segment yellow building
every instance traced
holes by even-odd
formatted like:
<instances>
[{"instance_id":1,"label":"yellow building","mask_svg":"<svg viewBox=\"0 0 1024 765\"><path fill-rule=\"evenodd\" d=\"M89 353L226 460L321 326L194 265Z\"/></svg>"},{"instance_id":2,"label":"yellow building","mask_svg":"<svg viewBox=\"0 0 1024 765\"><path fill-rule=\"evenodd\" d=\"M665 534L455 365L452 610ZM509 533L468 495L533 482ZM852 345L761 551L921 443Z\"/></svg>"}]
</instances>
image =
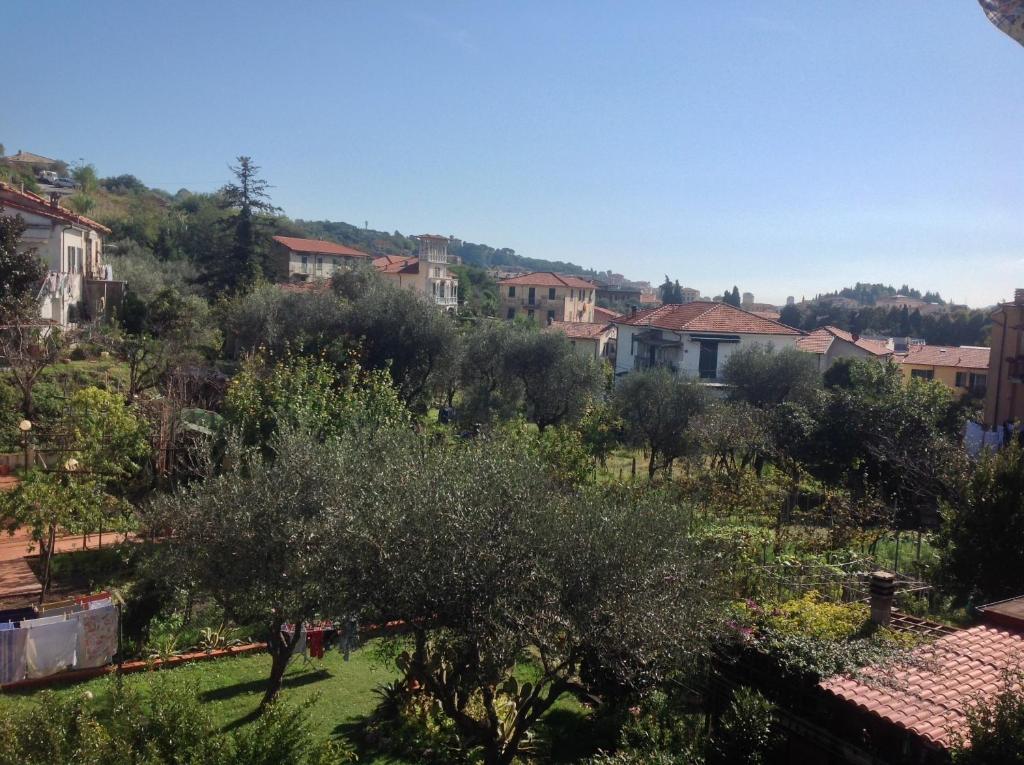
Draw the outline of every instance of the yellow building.
<instances>
[{"instance_id":1,"label":"yellow building","mask_svg":"<svg viewBox=\"0 0 1024 765\"><path fill-rule=\"evenodd\" d=\"M558 275L552 272L535 272L498 281L501 302L500 315L510 320L522 316L545 326L553 322L580 322L593 323L596 286L578 277Z\"/></svg>"},{"instance_id":2,"label":"yellow building","mask_svg":"<svg viewBox=\"0 0 1024 765\"><path fill-rule=\"evenodd\" d=\"M938 381L958 393L983 397L986 391L990 351L988 347L963 346L957 347L922 345L913 345L906 354L900 354L894 357L905 377Z\"/></svg>"}]
</instances>

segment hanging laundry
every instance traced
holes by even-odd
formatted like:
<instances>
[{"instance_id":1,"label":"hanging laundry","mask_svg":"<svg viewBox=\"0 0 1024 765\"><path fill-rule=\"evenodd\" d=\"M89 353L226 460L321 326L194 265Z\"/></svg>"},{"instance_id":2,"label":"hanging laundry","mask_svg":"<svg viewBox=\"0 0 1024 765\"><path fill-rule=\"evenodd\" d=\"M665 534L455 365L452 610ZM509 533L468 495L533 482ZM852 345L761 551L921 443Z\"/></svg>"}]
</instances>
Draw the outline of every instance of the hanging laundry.
<instances>
[{"instance_id":1,"label":"hanging laundry","mask_svg":"<svg viewBox=\"0 0 1024 765\"><path fill-rule=\"evenodd\" d=\"M27 626L39 626L63 622L67 619L66 614L59 614L42 616L22 621L21 625L23 628Z\"/></svg>"},{"instance_id":2,"label":"hanging laundry","mask_svg":"<svg viewBox=\"0 0 1024 765\"><path fill-rule=\"evenodd\" d=\"M111 597L110 593L106 591L82 596L77 596L74 601L79 604L89 604L98 601L109 600Z\"/></svg>"},{"instance_id":3,"label":"hanging laundry","mask_svg":"<svg viewBox=\"0 0 1024 765\"><path fill-rule=\"evenodd\" d=\"M351 651L358 647L358 627L356 619L350 618L344 622L344 627L339 634L338 646L343 656L345 662L349 661Z\"/></svg>"},{"instance_id":4,"label":"hanging laundry","mask_svg":"<svg viewBox=\"0 0 1024 765\"><path fill-rule=\"evenodd\" d=\"M75 605L77 599L71 598L60 600L46 604L40 605L40 612L45 615L50 615L49 612L69 607Z\"/></svg>"},{"instance_id":5,"label":"hanging laundry","mask_svg":"<svg viewBox=\"0 0 1024 765\"><path fill-rule=\"evenodd\" d=\"M62 617L54 617L52 621L46 618L22 622L21 630L27 634L25 652L27 666L26 677L31 678L46 677L71 667L75 664L78 629L77 619L67 620Z\"/></svg>"},{"instance_id":6,"label":"hanging laundry","mask_svg":"<svg viewBox=\"0 0 1024 765\"><path fill-rule=\"evenodd\" d=\"M318 659L323 659L324 655L324 630L320 628L307 630L307 641L310 657Z\"/></svg>"},{"instance_id":7,"label":"hanging laundry","mask_svg":"<svg viewBox=\"0 0 1024 765\"><path fill-rule=\"evenodd\" d=\"M25 679L27 669L26 654L27 631L11 627L0 631L0 684L12 683Z\"/></svg>"},{"instance_id":8,"label":"hanging laundry","mask_svg":"<svg viewBox=\"0 0 1024 765\"><path fill-rule=\"evenodd\" d=\"M112 606L112 599L108 597L105 598L91 601L84 605L89 610L94 610Z\"/></svg>"},{"instance_id":9,"label":"hanging laundry","mask_svg":"<svg viewBox=\"0 0 1024 765\"><path fill-rule=\"evenodd\" d=\"M118 648L118 611L112 604L101 608L87 610L77 614L74 620L78 624L76 666L80 668L98 667L110 663Z\"/></svg>"},{"instance_id":10,"label":"hanging laundry","mask_svg":"<svg viewBox=\"0 0 1024 765\"><path fill-rule=\"evenodd\" d=\"M4 622L17 623L27 619L33 619L38 615L35 609L31 607L23 608L0 610L0 623Z\"/></svg>"}]
</instances>

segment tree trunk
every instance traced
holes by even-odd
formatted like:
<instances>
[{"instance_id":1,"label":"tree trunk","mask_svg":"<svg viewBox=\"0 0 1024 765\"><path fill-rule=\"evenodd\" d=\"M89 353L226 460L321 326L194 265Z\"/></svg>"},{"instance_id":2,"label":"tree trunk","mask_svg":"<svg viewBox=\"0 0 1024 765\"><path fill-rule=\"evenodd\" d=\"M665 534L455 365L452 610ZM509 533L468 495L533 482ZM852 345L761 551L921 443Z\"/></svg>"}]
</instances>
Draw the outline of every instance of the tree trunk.
<instances>
[{"instance_id":1,"label":"tree trunk","mask_svg":"<svg viewBox=\"0 0 1024 765\"><path fill-rule=\"evenodd\" d=\"M51 523L47 536L47 542L46 549L40 551L44 561L43 578L39 601L41 606L44 601L50 585L50 576L51 564L55 545L56 525Z\"/></svg>"},{"instance_id":2,"label":"tree trunk","mask_svg":"<svg viewBox=\"0 0 1024 765\"><path fill-rule=\"evenodd\" d=\"M649 463L648 467L649 479L653 479L655 473L657 469L656 462L656 451L652 448L650 455Z\"/></svg>"},{"instance_id":3,"label":"tree trunk","mask_svg":"<svg viewBox=\"0 0 1024 765\"><path fill-rule=\"evenodd\" d=\"M302 623L296 624L296 629L289 641L282 633L283 623L278 622L272 625L270 637L268 641L272 660L271 672L265 693L259 707L259 713L263 712L267 705L274 701L278 695L282 686L283 676L298 641Z\"/></svg>"}]
</instances>

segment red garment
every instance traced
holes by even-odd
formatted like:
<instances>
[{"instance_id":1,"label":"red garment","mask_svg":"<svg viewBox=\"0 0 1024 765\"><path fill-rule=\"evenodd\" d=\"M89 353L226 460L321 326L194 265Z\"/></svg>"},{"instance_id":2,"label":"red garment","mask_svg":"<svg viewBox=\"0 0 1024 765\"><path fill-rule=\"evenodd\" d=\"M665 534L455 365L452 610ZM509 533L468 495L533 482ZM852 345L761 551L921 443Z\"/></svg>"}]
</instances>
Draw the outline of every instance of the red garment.
<instances>
[{"instance_id":1,"label":"red garment","mask_svg":"<svg viewBox=\"0 0 1024 765\"><path fill-rule=\"evenodd\" d=\"M312 629L307 631L307 646L309 654L312 658L323 659L324 655L324 629Z\"/></svg>"},{"instance_id":2,"label":"red garment","mask_svg":"<svg viewBox=\"0 0 1024 765\"><path fill-rule=\"evenodd\" d=\"M111 597L110 593L105 591L100 593L82 596L77 596L75 599L75 605L83 605L94 601L112 598Z\"/></svg>"}]
</instances>

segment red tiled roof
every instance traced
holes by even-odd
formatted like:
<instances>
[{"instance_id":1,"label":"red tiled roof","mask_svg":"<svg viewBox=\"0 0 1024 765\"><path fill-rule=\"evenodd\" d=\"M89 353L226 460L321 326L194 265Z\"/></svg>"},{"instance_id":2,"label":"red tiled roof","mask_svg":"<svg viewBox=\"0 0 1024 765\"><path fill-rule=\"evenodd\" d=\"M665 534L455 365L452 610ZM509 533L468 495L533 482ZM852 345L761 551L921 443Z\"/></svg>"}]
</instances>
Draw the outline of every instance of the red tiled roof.
<instances>
[{"instance_id":1,"label":"red tiled roof","mask_svg":"<svg viewBox=\"0 0 1024 765\"><path fill-rule=\"evenodd\" d=\"M399 256L388 255L377 258L372 262L375 269L383 273L396 274L414 274L419 272L418 265L419 261L417 257Z\"/></svg>"},{"instance_id":2,"label":"red tiled roof","mask_svg":"<svg viewBox=\"0 0 1024 765\"><path fill-rule=\"evenodd\" d=\"M593 310L594 319L598 322L603 322L607 323L623 315L612 310L595 306Z\"/></svg>"},{"instance_id":3,"label":"red tiled roof","mask_svg":"<svg viewBox=\"0 0 1024 765\"><path fill-rule=\"evenodd\" d=\"M938 366L985 370L989 368L990 349L979 347L956 347L921 345L912 345L908 351L897 358L898 363L929 366Z\"/></svg>"},{"instance_id":4,"label":"red tiled roof","mask_svg":"<svg viewBox=\"0 0 1024 765\"><path fill-rule=\"evenodd\" d=\"M546 329L550 331L557 331L565 334L572 339L582 339L595 340L599 338L603 332L613 326L606 322L599 323L595 322L579 322L553 321Z\"/></svg>"},{"instance_id":5,"label":"red tiled roof","mask_svg":"<svg viewBox=\"0 0 1024 765\"><path fill-rule=\"evenodd\" d=\"M797 347L807 352L822 354L827 352L834 339L838 338L876 356L888 356L892 353L882 342L858 337L855 339L852 333L833 326L825 326L817 329L797 341Z\"/></svg>"},{"instance_id":6,"label":"red tiled roof","mask_svg":"<svg viewBox=\"0 0 1024 765\"><path fill-rule=\"evenodd\" d=\"M274 240L292 251L328 255L335 255L353 257L370 257L367 253L332 242L324 240L282 236L273 236Z\"/></svg>"},{"instance_id":7,"label":"red tiled roof","mask_svg":"<svg viewBox=\"0 0 1024 765\"><path fill-rule=\"evenodd\" d=\"M779 320L781 315L780 312L771 310L751 310L750 313L771 320L775 321Z\"/></svg>"},{"instance_id":8,"label":"red tiled roof","mask_svg":"<svg viewBox=\"0 0 1024 765\"><path fill-rule=\"evenodd\" d=\"M953 731L963 731L965 722L964 705L969 705L978 694L990 696L999 691L1005 670L1014 667L1024 656L1024 632L982 625L954 632L912 652L913 660L886 667L870 667L860 672L858 677L838 676L826 679L819 686L832 695L940 746L949 747Z\"/></svg>"},{"instance_id":9,"label":"red tiled roof","mask_svg":"<svg viewBox=\"0 0 1024 765\"><path fill-rule=\"evenodd\" d=\"M635 326L650 326L674 331L780 335L801 336L806 334L799 330L724 303L695 301L690 303L664 305L656 308L639 311L634 314L615 319L614 323Z\"/></svg>"},{"instance_id":10,"label":"red tiled roof","mask_svg":"<svg viewBox=\"0 0 1024 765\"><path fill-rule=\"evenodd\" d=\"M91 219L59 206L55 207L50 204L49 200L30 192L20 190L4 182L0 182L0 208L9 208L75 224L107 234L112 233L109 228Z\"/></svg>"},{"instance_id":11,"label":"red tiled roof","mask_svg":"<svg viewBox=\"0 0 1024 765\"><path fill-rule=\"evenodd\" d=\"M534 272L501 280L499 285L516 285L550 287L564 287L588 289L595 289L594 285L578 277L560 275L553 272Z\"/></svg>"}]
</instances>

